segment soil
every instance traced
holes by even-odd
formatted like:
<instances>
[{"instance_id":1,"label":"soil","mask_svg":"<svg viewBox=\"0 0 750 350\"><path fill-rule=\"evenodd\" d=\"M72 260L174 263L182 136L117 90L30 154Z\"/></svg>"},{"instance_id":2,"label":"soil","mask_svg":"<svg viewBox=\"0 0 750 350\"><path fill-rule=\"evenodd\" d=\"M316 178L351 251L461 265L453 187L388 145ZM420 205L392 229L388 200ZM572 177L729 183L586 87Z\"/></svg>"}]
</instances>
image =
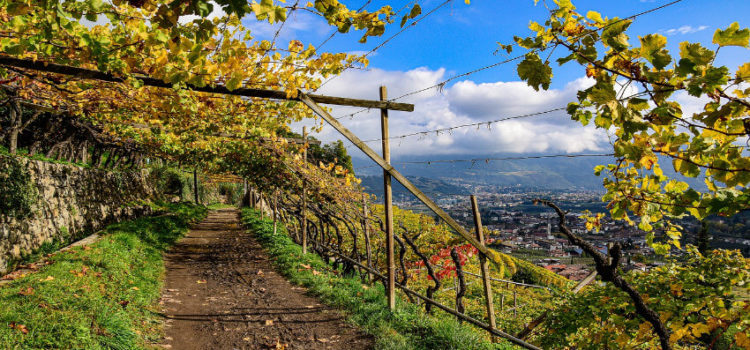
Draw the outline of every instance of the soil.
<instances>
[{"instance_id":1,"label":"soil","mask_svg":"<svg viewBox=\"0 0 750 350\"><path fill-rule=\"evenodd\" d=\"M228 209L210 212L206 219L192 228L165 256L166 279L161 301L166 319L165 328L166 337L160 346L173 349L373 349L374 340L347 322L341 313L322 304L316 299L307 295L305 289L293 285L274 271L269 257L252 235L240 228L238 210Z\"/></svg>"}]
</instances>

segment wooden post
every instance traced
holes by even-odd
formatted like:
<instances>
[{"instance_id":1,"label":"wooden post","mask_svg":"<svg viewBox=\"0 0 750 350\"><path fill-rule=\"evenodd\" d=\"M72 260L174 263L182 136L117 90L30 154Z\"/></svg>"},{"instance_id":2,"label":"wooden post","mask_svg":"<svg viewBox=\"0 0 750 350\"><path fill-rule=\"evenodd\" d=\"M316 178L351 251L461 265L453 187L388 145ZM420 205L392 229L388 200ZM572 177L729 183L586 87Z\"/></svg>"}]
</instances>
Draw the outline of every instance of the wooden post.
<instances>
[{"instance_id":1,"label":"wooden post","mask_svg":"<svg viewBox=\"0 0 750 350\"><path fill-rule=\"evenodd\" d=\"M365 239L366 251L367 267L372 269L372 258L371 251L370 236L368 224L367 219L369 215L368 208L367 200L365 194L363 194L363 217L364 215L363 224L363 230ZM373 281L373 277L372 273L368 271L368 281L371 282Z\"/></svg>"},{"instance_id":2,"label":"wooden post","mask_svg":"<svg viewBox=\"0 0 750 350\"><path fill-rule=\"evenodd\" d=\"M480 267L485 297L487 315L489 324L492 329L496 329L496 321L494 309L493 296L492 288L490 279L488 262L486 256L480 252L479 254ZM481 218L476 197L472 194L470 197L473 214L476 233L476 237L480 244L484 245L485 243ZM493 335L493 342L497 340Z\"/></svg>"},{"instance_id":3,"label":"wooden post","mask_svg":"<svg viewBox=\"0 0 750 350\"><path fill-rule=\"evenodd\" d=\"M277 188L274 192L273 214L273 235L277 235L277 231L278 203L278 190Z\"/></svg>"},{"instance_id":4,"label":"wooden post","mask_svg":"<svg viewBox=\"0 0 750 350\"><path fill-rule=\"evenodd\" d=\"M198 189L197 168L198 167L194 168L193 174L194 200L196 204L200 204L198 190Z\"/></svg>"},{"instance_id":5,"label":"wooden post","mask_svg":"<svg viewBox=\"0 0 750 350\"><path fill-rule=\"evenodd\" d=\"M513 300L514 306L513 310L514 316L515 318L517 314L517 294L515 286L513 289Z\"/></svg>"},{"instance_id":6,"label":"wooden post","mask_svg":"<svg viewBox=\"0 0 750 350\"><path fill-rule=\"evenodd\" d=\"M505 310L504 309L504 305L505 295L503 292L501 295L501 311Z\"/></svg>"},{"instance_id":7,"label":"wooden post","mask_svg":"<svg viewBox=\"0 0 750 350\"><path fill-rule=\"evenodd\" d=\"M498 264L503 262L494 259L490 254L488 249L480 244L472 234L471 234L421 191L402 174L398 171L388 162L379 155L358 137L345 127L329 113L321 107L302 91L298 91L298 98L316 114L325 120L330 125L350 141L400 183L439 217L460 236L479 250L487 255L489 259Z\"/></svg>"},{"instance_id":8,"label":"wooden post","mask_svg":"<svg viewBox=\"0 0 750 350\"><path fill-rule=\"evenodd\" d=\"M302 232L302 248L303 254L307 254L307 229L306 206L307 202L306 195L306 182L303 177L301 200L302 206L301 210L302 220L301 226ZM307 143L305 143L303 150L303 156L304 166L307 167ZM307 128L303 126L303 140L307 141Z\"/></svg>"},{"instance_id":9,"label":"wooden post","mask_svg":"<svg viewBox=\"0 0 750 350\"><path fill-rule=\"evenodd\" d=\"M388 302L388 306L391 311L395 310L395 268L393 218L392 207L392 197L391 176L389 172L385 170L383 171L384 185L384 202L386 237L387 263L388 267L387 273L388 281L387 296ZM388 121L388 109L381 109L382 154L386 164L390 164L389 134ZM380 86L380 101L387 101L387 90L385 86Z\"/></svg>"}]
</instances>

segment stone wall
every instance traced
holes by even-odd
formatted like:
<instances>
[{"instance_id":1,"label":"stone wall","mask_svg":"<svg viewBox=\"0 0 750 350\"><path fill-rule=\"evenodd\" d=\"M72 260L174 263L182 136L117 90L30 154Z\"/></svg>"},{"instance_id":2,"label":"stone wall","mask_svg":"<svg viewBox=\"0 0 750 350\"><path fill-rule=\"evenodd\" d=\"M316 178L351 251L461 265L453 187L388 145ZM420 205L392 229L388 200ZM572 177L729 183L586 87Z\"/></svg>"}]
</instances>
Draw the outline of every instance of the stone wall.
<instances>
[{"instance_id":1,"label":"stone wall","mask_svg":"<svg viewBox=\"0 0 750 350\"><path fill-rule=\"evenodd\" d=\"M113 172L96 169L89 169L71 165L17 158L29 172L32 184L36 189L37 197L32 206L31 215L21 220L0 215L0 275L6 272L9 262L15 261L41 247L43 243L54 241L68 243L101 229L111 223L151 213L151 208L141 201L153 198L155 190L149 185L149 176L146 170L127 172ZM8 162L10 158L0 155L0 162Z\"/></svg>"}]
</instances>

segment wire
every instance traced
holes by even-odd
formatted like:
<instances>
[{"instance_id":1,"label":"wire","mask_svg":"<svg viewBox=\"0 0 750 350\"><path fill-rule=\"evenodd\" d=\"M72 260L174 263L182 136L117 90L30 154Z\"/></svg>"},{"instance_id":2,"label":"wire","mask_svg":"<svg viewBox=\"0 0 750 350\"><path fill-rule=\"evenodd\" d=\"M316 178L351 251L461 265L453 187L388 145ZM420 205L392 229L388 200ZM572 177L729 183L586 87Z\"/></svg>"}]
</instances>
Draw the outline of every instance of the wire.
<instances>
[{"instance_id":1,"label":"wire","mask_svg":"<svg viewBox=\"0 0 750 350\"><path fill-rule=\"evenodd\" d=\"M533 117L559 111L564 111L568 107L559 107L557 108L551 109L544 111L519 115L488 121L458 125L454 126L431 130L417 132L390 137L388 139L401 139L414 136L425 136L432 133L439 134L443 132L448 132L457 129L474 126L478 127L486 124L489 128L493 124L505 121ZM373 139L362 141L368 143L383 140L379 138L377 139Z\"/></svg>"},{"instance_id":2,"label":"wire","mask_svg":"<svg viewBox=\"0 0 750 350\"><path fill-rule=\"evenodd\" d=\"M520 119L549 114L550 113L567 110L567 106L563 106L555 108L542 111L501 118L494 120L470 123L447 127L430 130L427 130L400 135L389 137L388 140L401 139L416 136L426 136L433 133L438 134L462 128L471 127L479 127L485 124L489 129L493 123L494 124L510 120ZM629 99L648 94L649 93L644 91L620 98L619 101L625 101ZM374 139L364 140L365 143L378 142L383 140L380 138ZM346 147L354 146L353 144Z\"/></svg>"},{"instance_id":3,"label":"wire","mask_svg":"<svg viewBox=\"0 0 750 350\"><path fill-rule=\"evenodd\" d=\"M441 160L419 161L415 161L395 162L390 165L408 165L425 164L430 165L434 163L438 164L441 163L446 163L453 164L451 163L471 162L473 167L474 163L483 162L488 163L492 161L522 160L537 159L560 158L572 158L595 157L601 157L614 156L614 153L608 153L606 154L564 154L546 155L534 156L512 157L508 157L496 158L492 157L484 158L462 159ZM360 167L357 169L363 169L381 167L378 165L374 165L370 166Z\"/></svg>"},{"instance_id":4,"label":"wire","mask_svg":"<svg viewBox=\"0 0 750 350\"><path fill-rule=\"evenodd\" d=\"M446 0L428 12L410 23L406 25L399 31L379 44L369 51L363 55L362 55L361 59L365 58L384 46L389 42L404 32L411 27L415 26L415 25L441 8L454 0ZM352 67L353 62L346 65L339 74L324 82L314 90L316 91L324 86L331 81L338 77L348 69Z\"/></svg>"},{"instance_id":5,"label":"wire","mask_svg":"<svg viewBox=\"0 0 750 350\"><path fill-rule=\"evenodd\" d=\"M406 93L395 98L388 100L390 102L396 101L406 97L414 95L436 88L443 89L446 84L459 78L468 76L489 69L518 60L526 56L526 54L538 52L546 50L549 46L549 45L542 49L534 49L525 54L512 57L502 61L485 66L460 74L453 76L436 84L430 86ZM673 0L673 1L635 14L618 20L600 28L588 30L572 38L575 40L595 32L603 30L624 21L633 19L662 9L676 4L685 0ZM354 116L368 110L367 108L359 111L355 112L335 118L336 119L341 119Z\"/></svg>"},{"instance_id":6,"label":"wire","mask_svg":"<svg viewBox=\"0 0 750 350\"><path fill-rule=\"evenodd\" d=\"M338 32L338 30L334 30L329 37L316 47L316 51L319 51L322 46L323 46L333 38ZM367 0L365 4L360 7L356 12L360 12L366 8L372 1L373 0Z\"/></svg>"}]
</instances>

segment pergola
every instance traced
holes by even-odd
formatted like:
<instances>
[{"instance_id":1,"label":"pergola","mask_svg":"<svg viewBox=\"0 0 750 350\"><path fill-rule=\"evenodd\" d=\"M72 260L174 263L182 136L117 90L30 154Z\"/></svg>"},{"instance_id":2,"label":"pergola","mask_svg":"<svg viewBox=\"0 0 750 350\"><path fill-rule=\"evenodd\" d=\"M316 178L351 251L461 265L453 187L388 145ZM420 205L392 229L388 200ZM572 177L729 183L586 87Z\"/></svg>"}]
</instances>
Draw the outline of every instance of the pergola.
<instances>
[{"instance_id":1,"label":"pergola","mask_svg":"<svg viewBox=\"0 0 750 350\"><path fill-rule=\"evenodd\" d=\"M380 87L380 100L357 99L311 94L297 90L297 96L291 97L284 91L249 88L240 88L231 90L224 86L198 86L187 84L188 89L200 92L239 96L303 102L312 111L324 120L383 169L385 194L385 224L387 239L388 286L387 290L389 307L393 310L395 306L395 272L394 239L391 178L395 178L400 183L439 217L462 238L476 248L480 253L480 257L493 259L494 255L480 240L469 232L390 164L390 157L388 123L388 110L404 111L409 112L414 111L414 105L388 101L385 87ZM377 153L324 109L319 104L326 104L381 109L382 156ZM79 78L121 83L126 80L113 74L89 69L12 57L0 56L0 65L66 75ZM462 317L474 324L527 349L539 349L539 348L503 331L496 329L492 317L490 326L467 316ZM135 75L145 86L172 88L172 84L150 76ZM456 312L438 304L436 305L452 314ZM488 274L485 267L482 275ZM487 303L492 303L490 295ZM481 232L481 222L478 227Z\"/></svg>"}]
</instances>

